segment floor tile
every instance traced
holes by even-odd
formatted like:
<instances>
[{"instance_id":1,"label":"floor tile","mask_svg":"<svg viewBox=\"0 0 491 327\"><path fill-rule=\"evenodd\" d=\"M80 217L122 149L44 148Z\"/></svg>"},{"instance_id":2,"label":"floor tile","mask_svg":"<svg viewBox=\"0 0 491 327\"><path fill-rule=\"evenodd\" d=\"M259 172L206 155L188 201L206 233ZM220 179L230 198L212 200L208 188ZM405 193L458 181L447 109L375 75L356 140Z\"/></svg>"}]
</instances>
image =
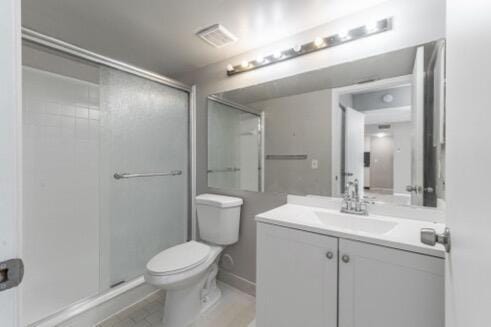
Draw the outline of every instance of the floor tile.
<instances>
[{"instance_id":1,"label":"floor tile","mask_svg":"<svg viewBox=\"0 0 491 327\"><path fill-rule=\"evenodd\" d=\"M251 327L255 326L255 299L254 297L239 291L223 283L218 283L222 293L222 297L215 305L197 319L196 323L196 327ZM146 298L146 299L130 307L114 316L99 324L98 327L160 327L162 319L163 307L165 300L165 292L159 291Z\"/></svg>"}]
</instances>

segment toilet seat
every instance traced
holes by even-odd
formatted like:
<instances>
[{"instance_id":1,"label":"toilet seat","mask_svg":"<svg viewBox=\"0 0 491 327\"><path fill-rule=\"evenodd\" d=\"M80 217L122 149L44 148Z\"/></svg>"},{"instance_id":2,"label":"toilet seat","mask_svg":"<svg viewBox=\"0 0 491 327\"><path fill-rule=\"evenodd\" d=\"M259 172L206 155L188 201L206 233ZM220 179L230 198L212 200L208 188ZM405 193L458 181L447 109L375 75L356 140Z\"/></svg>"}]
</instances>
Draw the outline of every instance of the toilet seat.
<instances>
[{"instance_id":1,"label":"toilet seat","mask_svg":"<svg viewBox=\"0 0 491 327\"><path fill-rule=\"evenodd\" d=\"M194 268L206 261L210 254L211 250L210 246L196 241L190 241L185 243L172 247L161 252L152 258L147 265L147 273L156 276L164 276L178 274Z\"/></svg>"}]
</instances>

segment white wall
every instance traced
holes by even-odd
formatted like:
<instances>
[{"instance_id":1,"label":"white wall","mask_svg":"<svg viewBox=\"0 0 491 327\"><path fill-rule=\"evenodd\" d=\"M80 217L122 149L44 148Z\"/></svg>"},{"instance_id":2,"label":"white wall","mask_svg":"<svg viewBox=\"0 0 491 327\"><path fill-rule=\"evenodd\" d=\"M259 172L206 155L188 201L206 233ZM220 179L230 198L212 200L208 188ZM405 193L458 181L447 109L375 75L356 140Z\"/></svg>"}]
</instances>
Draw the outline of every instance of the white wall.
<instances>
[{"instance_id":1,"label":"white wall","mask_svg":"<svg viewBox=\"0 0 491 327\"><path fill-rule=\"evenodd\" d=\"M203 68L180 77L184 82L197 85L196 144L197 148L197 193L213 191L242 197L245 201L242 209L241 230L241 238L237 244L224 251L234 256L235 266L230 269L232 273L250 281L255 281L255 253L249 249L255 249L255 214L286 202L286 195L269 193L257 194L249 192L224 190L210 190L207 185L207 96L213 94L266 82L334 65L422 44L445 37L445 0L391 0L352 16L340 19L314 29L303 32L269 46L258 49ZM318 35L327 35L364 24L368 21L383 18L389 16L394 17L394 30L361 40L311 54L253 71L228 78L225 70L228 63L237 63L254 58L260 53L268 53L277 48L290 47L295 44L311 41Z\"/></svg>"},{"instance_id":2,"label":"white wall","mask_svg":"<svg viewBox=\"0 0 491 327\"><path fill-rule=\"evenodd\" d=\"M489 251L491 247L490 194L491 176L490 172L491 160L490 141L491 101L490 91L491 79L491 66L489 62L491 55L491 2L487 0L464 1L456 0L448 0L447 15L448 20L447 63L447 222L452 234L452 251L447 261L446 284L446 323L448 327L469 327L489 325L491 302L491 262Z\"/></svg>"},{"instance_id":3,"label":"white wall","mask_svg":"<svg viewBox=\"0 0 491 327\"><path fill-rule=\"evenodd\" d=\"M0 58L0 180L0 261L6 260L20 256L21 249L18 245L18 232L21 216L21 202L20 198L21 172L21 110L20 89L21 85L20 30L20 1L14 0L2 0L0 4L0 43L1 47ZM11 327L16 326L17 298L17 288L0 292L0 321L2 326Z\"/></svg>"}]
</instances>

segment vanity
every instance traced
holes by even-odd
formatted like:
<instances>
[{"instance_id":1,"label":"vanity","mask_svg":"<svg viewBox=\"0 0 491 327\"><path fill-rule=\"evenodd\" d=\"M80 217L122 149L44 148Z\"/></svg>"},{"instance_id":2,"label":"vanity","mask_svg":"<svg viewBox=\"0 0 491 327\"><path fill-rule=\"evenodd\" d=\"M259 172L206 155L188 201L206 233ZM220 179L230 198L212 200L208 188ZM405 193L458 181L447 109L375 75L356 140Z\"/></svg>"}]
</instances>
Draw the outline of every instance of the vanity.
<instances>
[{"instance_id":1,"label":"vanity","mask_svg":"<svg viewBox=\"0 0 491 327\"><path fill-rule=\"evenodd\" d=\"M443 233L444 224L431 222L432 210L428 209L428 216L423 220L391 217L377 214L362 216L340 213L337 201L295 196L289 196L287 204L256 216L257 228L257 326L306 327L362 327L444 327L444 269L445 251L442 245L431 247L421 243L419 239L421 228L431 228ZM424 214L424 209L420 211L411 214Z\"/></svg>"},{"instance_id":2,"label":"vanity","mask_svg":"<svg viewBox=\"0 0 491 327\"><path fill-rule=\"evenodd\" d=\"M238 264L227 268L236 285L243 283L244 267L254 267L250 250L257 239L256 281L257 305L257 327L444 327L444 274L446 250L439 242L449 246L450 237L445 230L446 185L445 70L445 40L435 40L428 43L346 62L258 83L252 77L242 88L234 89L232 85L208 95L207 108L208 155L207 180L209 188L241 190L246 212L258 212L264 207L272 208L288 195L287 204L256 216L257 236L252 228L242 228L242 239L229 254ZM266 194L262 198L252 192Z\"/></svg>"}]
</instances>

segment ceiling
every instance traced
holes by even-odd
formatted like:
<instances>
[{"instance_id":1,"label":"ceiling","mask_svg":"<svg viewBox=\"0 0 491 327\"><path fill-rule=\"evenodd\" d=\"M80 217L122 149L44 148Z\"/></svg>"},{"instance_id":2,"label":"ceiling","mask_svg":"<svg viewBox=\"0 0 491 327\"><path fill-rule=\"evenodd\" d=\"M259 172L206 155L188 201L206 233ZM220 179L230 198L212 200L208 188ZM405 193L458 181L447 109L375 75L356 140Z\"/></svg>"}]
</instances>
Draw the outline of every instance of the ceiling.
<instances>
[{"instance_id":1,"label":"ceiling","mask_svg":"<svg viewBox=\"0 0 491 327\"><path fill-rule=\"evenodd\" d=\"M387 0L138 0L22 0L22 22L24 26L110 57L120 60L163 74L173 76L202 67L268 44L314 27L378 4ZM219 22L240 38L238 42L225 48L215 49L195 36L196 31Z\"/></svg>"},{"instance_id":2,"label":"ceiling","mask_svg":"<svg viewBox=\"0 0 491 327\"><path fill-rule=\"evenodd\" d=\"M296 75L270 82L230 91L216 95L218 96L237 103L246 105L274 98L282 97L351 85L370 80L377 80L412 74L416 48L412 47L368 58Z\"/></svg>"}]
</instances>

